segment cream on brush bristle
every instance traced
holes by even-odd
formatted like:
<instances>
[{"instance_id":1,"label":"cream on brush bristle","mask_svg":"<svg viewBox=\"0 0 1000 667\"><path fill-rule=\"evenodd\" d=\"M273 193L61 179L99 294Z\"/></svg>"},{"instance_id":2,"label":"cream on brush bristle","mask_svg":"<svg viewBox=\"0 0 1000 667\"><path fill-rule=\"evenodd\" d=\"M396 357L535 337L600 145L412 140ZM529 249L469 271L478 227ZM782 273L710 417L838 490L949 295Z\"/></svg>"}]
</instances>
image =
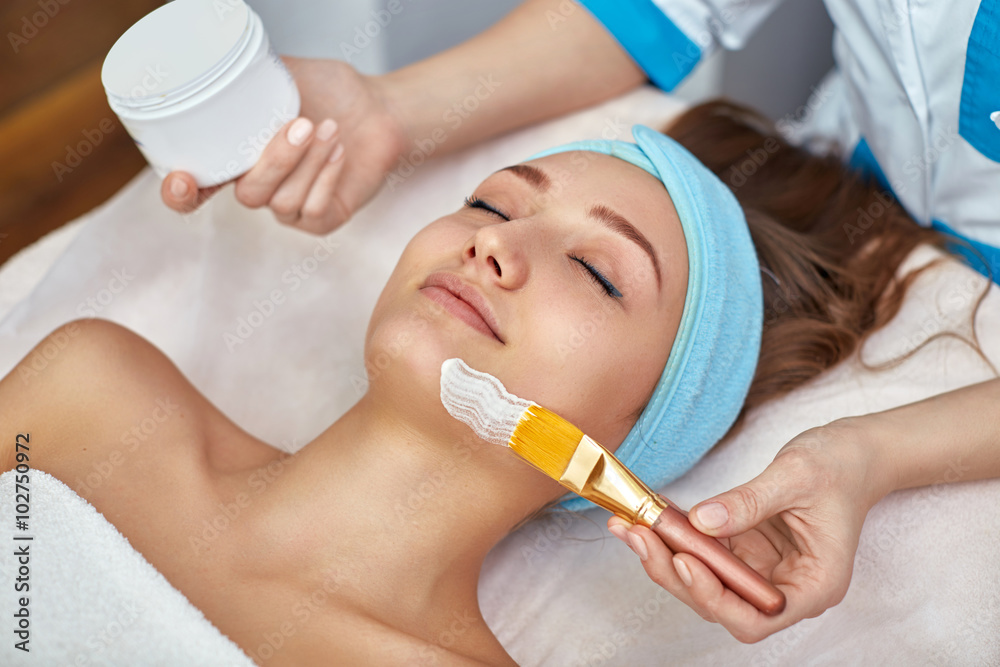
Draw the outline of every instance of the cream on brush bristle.
<instances>
[{"instance_id":1,"label":"cream on brush bristle","mask_svg":"<svg viewBox=\"0 0 1000 667\"><path fill-rule=\"evenodd\" d=\"M583 432L571 423L552 412L536 404L532 404L521 417L511 437L509 446L524 459L542 472L555 480L559 480L564 473L583 436Z\"/></svg>"},{"instance_id":2,"label":"cream on brush bristle","mask_svg":"<svg viewBox=\"0 0 1000 667\"><path fill-rule=\"evenodd\" d=\"M460 359L454 358L443 362L440 386L442 402L449 414L468 425L482 439L495 444L511 447L520 457L554 479L559 481L584 433L571 423L536 404L509 393L501 382L491 375L471 368Z\"/></svg>"}]
</instances>

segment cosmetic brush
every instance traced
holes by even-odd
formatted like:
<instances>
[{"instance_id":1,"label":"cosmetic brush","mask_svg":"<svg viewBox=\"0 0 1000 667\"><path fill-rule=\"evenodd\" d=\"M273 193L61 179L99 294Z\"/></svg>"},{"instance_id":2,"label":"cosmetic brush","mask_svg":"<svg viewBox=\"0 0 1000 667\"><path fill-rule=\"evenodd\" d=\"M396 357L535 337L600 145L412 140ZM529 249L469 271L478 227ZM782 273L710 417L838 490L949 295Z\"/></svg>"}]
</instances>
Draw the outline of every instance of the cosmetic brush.
<instances>
[{"instance_id":1,"label":"cosmetic brush","mask_svg":"<svg viewBox=\"0 0 1000 667\"><path fill-rule=\"evenodd\" d=\"M782 612L786 603L784 595L717 540L698 531L683 514L650 489L610 452L567 420L536 404L513 395L493 376L470 368L460 359L449 359L442 364L441 399L449 414L470 426L480 438L492 443L509 447L524 460L571 491L610 511L628 522L644 525L657 534L672 551L691 554L699 559L731 590L765 614L772 615Z\"/></svg>"}]
</instances>

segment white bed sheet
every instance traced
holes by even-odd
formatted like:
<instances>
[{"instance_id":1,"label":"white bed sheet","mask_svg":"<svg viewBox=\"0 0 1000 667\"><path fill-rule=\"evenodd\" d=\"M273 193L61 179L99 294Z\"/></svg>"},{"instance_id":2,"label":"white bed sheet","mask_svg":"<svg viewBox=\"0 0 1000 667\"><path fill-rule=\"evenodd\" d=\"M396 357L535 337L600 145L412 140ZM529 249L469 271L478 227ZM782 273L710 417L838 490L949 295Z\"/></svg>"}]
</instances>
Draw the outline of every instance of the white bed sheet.
<instances>
[{"instance_id":1,"label":"white bed sheet","mask_svg":"<svg viewBox=\"0 0 1000 667\"><path fill-rule=\"evenodd\" d=\"M296 451L345 411L363 392L362 342L367 316L402 247L418 228L455 207L485 175L553 144L610 133L629 139L627 127L635 121L657 126L681 108L679 101L646 87L584 112L511 134L423 166L393 191L386 189L347 226L323 239L276 225L268 212L242 209L227 188L196 214L183 216L167 211L159 201L158 181L148 169L103 206L9 262L0 273L0 372L5 373L54 327L83 315L95 315L127 325L159 346L209 399L249 432L285 450ZM893 494L874 508L864 529L851 588L841 605L752 646L742 645L674 600L647 579L633 553L607 535L600 509L573 520L556 517L537 522L509 537L490 554L480 585L483 613L509 652L524 665L911 664L1000 664L1000 483L990 480L931 487ZM989 370L966 346L948 339L936 341L894 370L874 374L851 360L795 393L756 412L740 435L716 449L665 493L684 506L748 480L765 467L779 447L798 432L841 416L883 409L991 377ZM952 262L922 279L898 318L870 342L868 359L894 356L936 329L963 326L972 297L983 283L969 270ZM983 346L995 364L1000 362L1000 299L994 286L976 322ZM278 290L282 301L274 308L259 305ZM240 318L262 323L241 329ZM926 261L929 252L920 252L912 261Z\"/></svg>"}]
</instances>

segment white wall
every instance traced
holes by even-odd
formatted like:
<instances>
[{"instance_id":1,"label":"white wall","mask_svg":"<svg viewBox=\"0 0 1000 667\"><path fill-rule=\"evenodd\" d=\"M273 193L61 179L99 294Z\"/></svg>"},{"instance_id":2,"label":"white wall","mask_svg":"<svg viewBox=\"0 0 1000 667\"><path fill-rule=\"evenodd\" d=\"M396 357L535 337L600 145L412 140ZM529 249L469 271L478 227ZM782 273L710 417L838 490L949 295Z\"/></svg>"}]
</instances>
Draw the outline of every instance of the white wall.
<instances>
[{"instance_id":1,"label":"white wall","mask_svg":"<svg viewBox=\"0 0 1000 667\"><path fill-rule=\"evenodd\" d=\"M372 74L390 70L387 64L385 31L375 22L379 32L364 45L356 31L363 31L367 23L375 21L374 13L383 8L386 0L245 0L261 17L273 46L278 53L300 57L348 59L359 71ZM343 57L344 45L353 48L356 39L362 46L357 53L350 52L350 58Z\"/></svg>"},{"instance_id":2,"label":"white wall","mask_svg":"<svg viewBox=\"0 0 1000 667\"><path fill-rule=\"evenodd\" d=\"M390 0L246 0L259 13L278 52L303 57L321 57L347 60L361 71L371 74L389 71L459 43L497 21L521 0L394 0L395 15L386 10ZM832 27L821 0L788 0L781 6L740 53L722 53L702 64L678 93L692 101L722 94L755 107L776 118L804 103L811 88L833 64L831 55Z\"/></svg>"},{"instance_id":3,"label":"white wall","mask_svg":"<svg viewBox=\"0 0 1000 667\"><path fill-rule=\"evenodd\" d=\"M395 12L389 12L390 0L245 0L262 18L272 42L279 53L303 57L345 59L363 73L374 74L392 70L461 42L493 24L518 4L520 0L394 0L391 5Z\"/></svg>"}]
</instances>

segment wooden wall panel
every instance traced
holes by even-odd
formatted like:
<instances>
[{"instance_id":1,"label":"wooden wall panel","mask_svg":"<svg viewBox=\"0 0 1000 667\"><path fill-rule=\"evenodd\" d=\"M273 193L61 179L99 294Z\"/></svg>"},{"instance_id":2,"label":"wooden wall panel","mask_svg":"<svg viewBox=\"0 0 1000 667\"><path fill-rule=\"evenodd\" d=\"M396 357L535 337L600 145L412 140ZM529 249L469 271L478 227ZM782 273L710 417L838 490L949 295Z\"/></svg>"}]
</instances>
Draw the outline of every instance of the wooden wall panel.
<instances>
[{"instance_id":1,"label":"wooden wall panel","mask_svg":"<svg viewBox=\"0 0 1000 667\"><path fill-rule=\"evenodd\" d=\"M108 49L127 28L162 2L145 0L6 0L0 4L0 29L4 42L0 47L0 264L26 245L105 201L145 165L145 161L107 104L99 72Z\"/></svg>"}]
</instances>

